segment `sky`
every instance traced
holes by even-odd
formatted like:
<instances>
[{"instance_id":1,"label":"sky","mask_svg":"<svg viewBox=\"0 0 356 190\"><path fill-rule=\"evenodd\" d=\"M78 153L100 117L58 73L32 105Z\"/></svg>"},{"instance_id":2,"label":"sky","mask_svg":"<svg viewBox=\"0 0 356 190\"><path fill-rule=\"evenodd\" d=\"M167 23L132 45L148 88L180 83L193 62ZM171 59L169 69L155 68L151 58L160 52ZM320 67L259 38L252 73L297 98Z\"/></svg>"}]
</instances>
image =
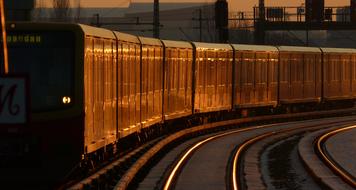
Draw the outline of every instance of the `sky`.
<instances>
[{"instance_id":1,"label":"sky","mask_svg":"<svg viewBox=\"0 0 356 190\"><path fill-rule=\"evenodd\" d=\"M111 8L116 7L126 7L130 1L133 2L153 2L153 0L70 0L72 5L76 5L79 1L82 7L107 7ZM258 5L258 0L228 0L230 10L234 12L237 11L251 11L253 6ZM299 6L306 0L265 0L265 6ZM342 6L349 5L350 0L325 0L325 6ZM205 3L211 2L216 0L159 0L164 3L171 2L180 2L178 3L185 2L207 2ZM35 0L38 1L42 1L45 6L50 6L53 0Z\"/></svg>"}]
</instances>

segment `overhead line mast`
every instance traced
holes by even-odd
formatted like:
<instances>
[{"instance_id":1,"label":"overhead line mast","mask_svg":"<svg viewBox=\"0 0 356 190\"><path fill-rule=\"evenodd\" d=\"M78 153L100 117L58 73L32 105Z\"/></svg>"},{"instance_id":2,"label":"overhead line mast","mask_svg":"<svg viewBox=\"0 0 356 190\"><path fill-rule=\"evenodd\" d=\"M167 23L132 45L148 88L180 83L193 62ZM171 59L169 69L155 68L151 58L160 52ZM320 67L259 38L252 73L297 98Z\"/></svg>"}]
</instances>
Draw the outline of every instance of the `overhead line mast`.
<instances>
[{"instance_id":1,"label":"overhead line mast","mask_svg":"<svg viewBox=\"0 0 356 190\"><path fill-rule=\"evenodd\" d=\"M153 18L154 16L153 21L153 37L158 38L159 38L160 34L159 27L160 27L159 18L159 0L154 0L154 13Z\"/></svg>"}]
</instances>

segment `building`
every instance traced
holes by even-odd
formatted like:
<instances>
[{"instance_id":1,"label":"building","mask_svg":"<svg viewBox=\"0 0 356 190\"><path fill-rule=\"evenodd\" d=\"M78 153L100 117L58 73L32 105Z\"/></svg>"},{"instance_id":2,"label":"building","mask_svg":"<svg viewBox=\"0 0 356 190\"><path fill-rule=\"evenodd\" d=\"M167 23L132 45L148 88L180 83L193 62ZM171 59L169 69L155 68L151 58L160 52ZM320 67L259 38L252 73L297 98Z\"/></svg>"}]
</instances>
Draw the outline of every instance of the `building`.
<instances>
[{"instance_id":1,"label":"building","mask_svg":"<svg viewBox=\"0 0 356 190\"><path fill-rule=\"evenodd\" d=\"M6 15L6 19L10 21L27 21L31 20L31 13L34 7L34 0L4 0L5 10Z\"/></svg>"},{"instance_id":2,"label":"building","mask_svg":"<svg viewBox=\"0 0 356 190\"><path fill-rule=\"evenodd\" d=\"M214 3L160 3L160 37L165 39L178 40L185 40L198 41L213 42L217 41L217 36L215 26L215 7ZM153 3L131 3L128 7L118 8L70 8L68 18L62 21L69 22L75 22L97 26L143 36L152 37L153 35ZM49 8L36 8L33 12L33 21L57 21L54 17L53 9Z\"/></svg>"}]
</instances>

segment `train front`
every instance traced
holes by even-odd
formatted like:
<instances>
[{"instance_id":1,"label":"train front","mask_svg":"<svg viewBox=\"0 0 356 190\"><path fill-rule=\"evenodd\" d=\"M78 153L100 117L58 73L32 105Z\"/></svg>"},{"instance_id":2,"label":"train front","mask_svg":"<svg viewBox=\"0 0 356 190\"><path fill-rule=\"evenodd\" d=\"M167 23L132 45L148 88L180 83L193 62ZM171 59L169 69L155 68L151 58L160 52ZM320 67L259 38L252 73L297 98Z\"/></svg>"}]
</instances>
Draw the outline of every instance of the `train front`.
<instances>
[{"instance_id":1,"label":"train front","mask_svg":"<svg viewBox=\"0 0 356 190\"><path fill-rule=\"evenodd\" d=\"M0 178L2 182L12 183L20 180L27 189L31 184L35 186L43 184L44 186L53 185L64 179L79 162L83 151L83 127L84 123L82 97L83 79L82 75L83 49L83 35L78 25L67 24L7 23L7 41L9 60L9 74L5 76L2 68L0 92ZM1 59L1 67L4 65Z\"/></svg>"}]
</instances>

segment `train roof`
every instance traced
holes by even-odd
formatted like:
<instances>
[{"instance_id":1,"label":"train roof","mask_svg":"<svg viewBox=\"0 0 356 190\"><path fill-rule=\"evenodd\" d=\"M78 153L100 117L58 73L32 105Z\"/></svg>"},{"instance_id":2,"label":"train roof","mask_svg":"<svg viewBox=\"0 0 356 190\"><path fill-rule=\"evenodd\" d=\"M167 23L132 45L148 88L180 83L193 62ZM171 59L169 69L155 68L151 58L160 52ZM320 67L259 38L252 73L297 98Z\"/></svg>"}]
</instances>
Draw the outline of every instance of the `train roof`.
<instances>
[{"instance_id":1,"label":"train roof","mask_svg":"<svg viewBox=\"0 0 356 190\"><path fill-rule=\"evenodd\" d=\"M67 31L81 32L85 35L98 36L111 39L115 39L115 37L112 31L106 29L98 28L86 25L81 24L65 23L45 23L23 22L8 22L7 25L10 31L14 29L17 30L22 30L43 31L60 31L60 30L64 31L69 30Z\"/></svg>"},{"instance_id":2,"label":"train roof","mask_svg":"<svg viewBox=\"0 0 356 190\"><path fill-rule=\"evenodd\" d=\"M278 52L278 48L274 47L275 46L258 45L254 45L238 44L232 44L233 48L238 51L251 51L268 52Z\"/></svg>"},{"instance_id":3,"label":"train roof","mask_svg":"<svg viewBox=\"0 0 356 190\"><path fill-rule=\"evenodd\" d=\"M128 42L140 44L141 43L137 36L125 33L121 33L121 32L114 31L114 33L118 40Z\"/></svg>"},{"instance_id":4,"label":"train roof","mask_svg":"<svg viewBox=\"0 0 356 190\"><path fill-rule=\"evenodd\" d=\"M178 41L166 40L162 40L162 43L166 46L164 47L173 48L181 48L192 49L193 47L191 43L184 41Z\"/></svg>"},{"instance_id":5,"label":"train roof","mask_svg":"<svg viewBox=\"0 0 356 190\"><path fill-rule=\"evenodd\" d=\"M161 41L158 39L154 38L144 37L138 36L139 40L141 41L142 45L146 45L159 46L163 46Z\"/></svg>"},{"instance_id":6,"label":"train roof","mask_svg":"<svg viewBox=\"0 0 356 190\"><path fill-rule=\"evenodd\" d=\"M294 46L279 46L276 48L278 48L280 52L304 52L317 53L321 53L321 50L319 48L315 47L310 47Z\"/></svg>"},{"instance_id":7,"label":"train roof","mask_svg":"<svg viewBox=\"0 0 356 190\"><path fill-rule=\"evenodd\" d=\"M232 45L226 44L210 43L197 42L193 42L193 43L197 49L218 49L233 50L231 46Z\"/></svg>"},{"instance_id":8,"label":"train roof","mask_svg":"<svg viewBox=\"0 0 356 190\"><path fill-rule=\"evenodd\" d=\"M356 53L356 49L344 48L319 48L323 51L321 52L328 53Z\"/></svg>"},{"instance_id":9,"label":"train roof","mask_svg":"<svg viewBox=\"0 0 356 190\"><path fill-rule=\"evenodd\" d=\"M115 36L112 31L111 31L107 29L99 28L86 25L81 24L77 24L80 26L86 36L87 35L101 37L112 39L116 39Z\"/></svg>"}]
</instances>

